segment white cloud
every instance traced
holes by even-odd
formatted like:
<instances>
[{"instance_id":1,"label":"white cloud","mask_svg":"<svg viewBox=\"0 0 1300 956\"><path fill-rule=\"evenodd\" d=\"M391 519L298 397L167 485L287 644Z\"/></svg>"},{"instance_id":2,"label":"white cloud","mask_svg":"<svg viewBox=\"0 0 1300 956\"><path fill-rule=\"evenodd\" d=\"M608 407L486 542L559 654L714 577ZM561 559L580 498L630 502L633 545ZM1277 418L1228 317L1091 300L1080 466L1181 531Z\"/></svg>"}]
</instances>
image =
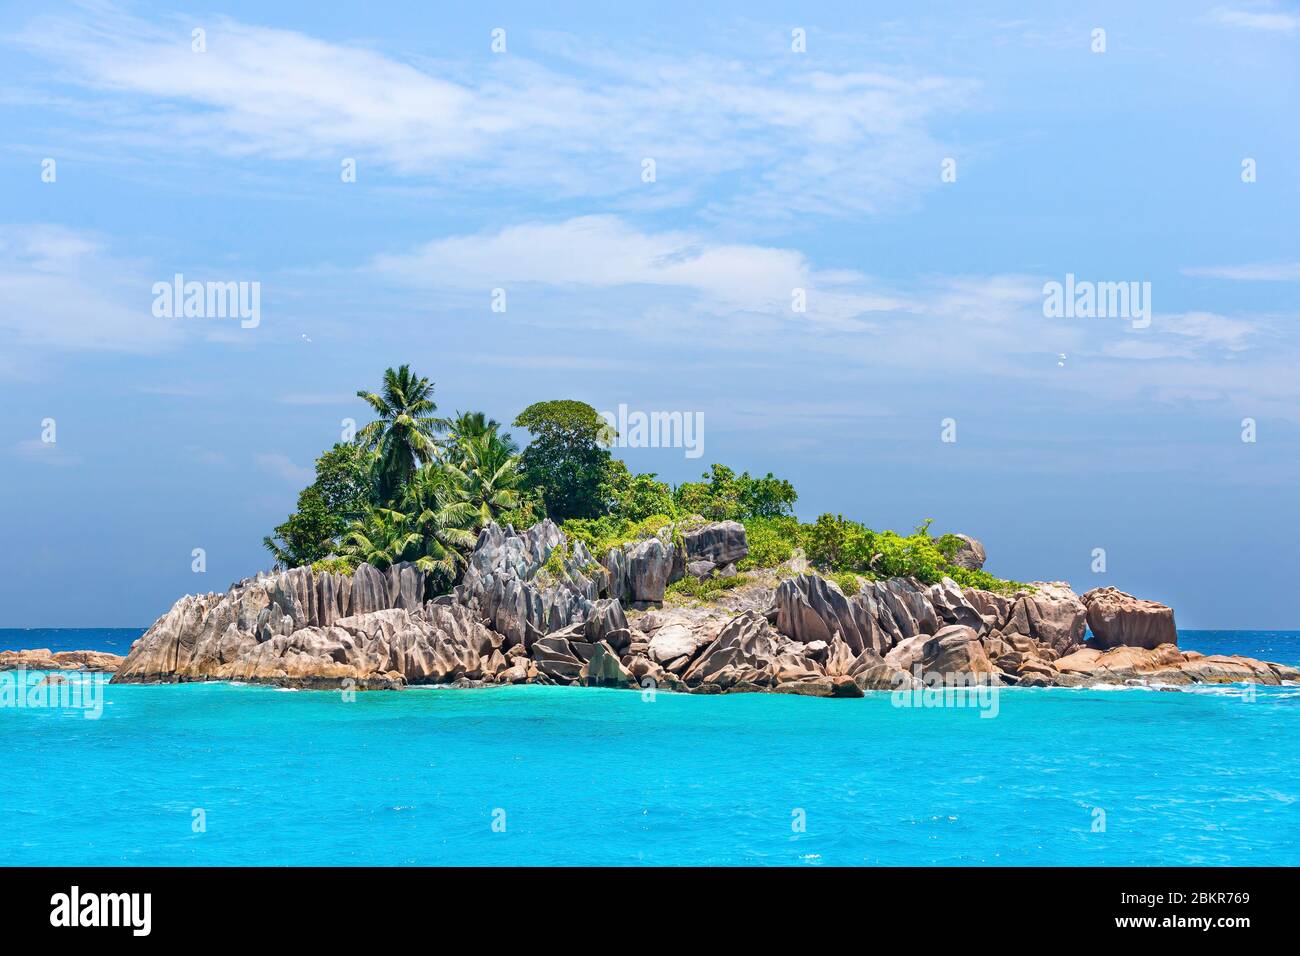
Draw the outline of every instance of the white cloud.
<instances>
[{"instance_id":1,"label":"white cloud","mask_svg":"<svg viewBox=\"0 0 1300 956\"><path fill-rule=\"evenodd\" d=\"M1189 267L1181 270L1183 275L1241 281L1274 281L1279 282L1300 281L1300 262L1277 262L1273 263L1258 263L1233 266L1201 267Z\"/></svg>"},{"instance_id":2,"label":"white cloud","mask_svg":"<svg viewBox=\"0 0 1300 956\"><path fill-rule=\"evenodd\" d=\"M304 485L314 480L315 474L313 469L299 466L282 453L261 453L254 456L255 463L265 471L291 484Z\"/></svg>"},{"instance_id":3,"label":"white cloud","mask_svg":"<svg viewBox=\"0 0 1300 956\"><path fill-rule=\"evenodd\" d=\"M409 253L378 256L373 263L374 270L416 286L487 290L525 283L589 291L636 286L687 294L698 311L713 315L751 312L846 328L858 327L863 314L905 308L906 300L872 290L864 277L850 271L817 272L800 251L748 244L720 243L686 231L645 232L613 216L587 216L556 223L536 223L508 227L495 233L454 237L432 241ZM795 289L806 292L807 312L794 312Z\"/></svg>"},{"instance_id":4,"label":"white cloud","mask_svg":"<svg viewBox=\"0 0 1300 956\"><path fill-rule=\"evenodd\" d=\"M11 345L66 349L91 349L140 352L154 351L180 340L180 329L152 315L151 279L141 275L134 264L112 256L103 240L90 233L47 224L0 226L0 331Z\"/></svg>"},{"instance_id":5,"label":"white cloud","mask_svg":"<svg viewBox=\"0 0 1300 956\"><path fill-rule=\"evenodd\" d=\"M99 94L105 109L86 109L85 119L100 124L100 146L113 134L157 149L293 160L346 155L405 174L429 175L459 191L509 186L570 196L623 195L631 203L687 201L706 187L716 214L727 208L774 216L863 213L897 205L938 183L938 162L953 151L937 142L928 124L972 104L973 82L851 65L811 69L801 57L740 59L699 55L670 57L637 48L584 55L581 43L546 67L515 52L468 66L429 62L407 63L371 49L223 19L207 24L207 53L191 52L187 22L158 26L104 10L82 18L40 17L14 38L22 46L58 64L63 79ZM657 161L657 182L641 182L643 158Z\"/></svg>"},{"instance_id":6,"label":"white cloud","mask_svg":"<svg viewBox=\"0 0 1300 956\"><path fill-rule=\"evenodd\" d=\"M1231 26L1290 34L1300 28L1300 15L1275 8L1270 5L1249 10L1223 7L1216 8L1210 12L1210 18L1219 23Z\"/></svg>"}]
</instances>

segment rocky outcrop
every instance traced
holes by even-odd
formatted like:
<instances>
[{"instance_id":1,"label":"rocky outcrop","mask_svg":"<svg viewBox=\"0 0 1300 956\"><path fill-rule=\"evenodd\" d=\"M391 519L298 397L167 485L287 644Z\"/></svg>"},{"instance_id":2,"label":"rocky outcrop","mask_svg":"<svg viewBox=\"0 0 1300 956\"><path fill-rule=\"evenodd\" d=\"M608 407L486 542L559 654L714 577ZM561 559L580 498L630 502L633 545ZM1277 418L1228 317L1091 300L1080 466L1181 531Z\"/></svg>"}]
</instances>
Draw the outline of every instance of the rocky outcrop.
<instances>
[{"instance_id":1,"label":"rocky outcrop","mask_svg":"<svg viewBox=\"0 0 1300 956\"><path fill-rule=\"evenodd\" d=\"M415 566L360 567L350 576L300 569L248 578L224 593L183 597L134 644L113 679L125 683L229 680L306 687L396 688L417 684L477 685L535 683L610 687L651 686L694 693L774 692L832 698L916 687L937 677L956 683L991 682L1024 687L1129 682L1200 683L1240 680L1267 684L1300 679L1294 669L1249 659L1182 654L1170 641L1154 648L1081 646L1086 620L1097 614L1093 633L1105 640L1147 641L1173 627L1169 609L1110 589L1089 592L1082 601L1063 582L1041 583L1011 596L960 587L949 578L928 586L909 579L859 580L856 594L815 573L782 579L774 573L686 606L655 607L686 553L665 533L612 550L599 565L580 542L571 542L549 521L520 532L490 524L480 535L462 582L453 593L423 601L426 581ZM744 536L722 523L695 529L697 553L733 561ZM0 666L89 666L112 657L44 653L0 654Z\"/></svg>"},{"instance_id":2,"label":"rocky outcrop","mask_svg":"<svg viewBox=\"0 0 1300 956\"><path fill-rule=\"evenodd\" d=\"M1135 597L1112 587L1104 587L1087 592L1081 597L1086 609L1087 626L1092 635L1089 645L1100 649L1125 646L1153 649L1165 644L1177 644L1178 640L1172 609L1164 604Z\"/></svg>"},{"instance_id":3,"label":"rocky outcrop","mask_svg":"<svg viewBox=\"0 0 1300 956\"><path fill-rule=\"evenodd\" d=\"M856 654L869 649L882 656L899 643L919 635L933 635L944 623L981 624L980 616L951 581L938 585L940 598L937 602L933 588L927 590L911 580L862 581L858 594L846 596L834 582L813 573L784 580L777 589L774 601L774 620L778 631L800 641L829 640L837 632Z\"/></svg>"},{"instance_id":4,"label":"rocky outcrop","mask_svg":"<svg viewBox=\"0 0 1300 956\"><path fill-rule=\"evenodd\" d=\"M1300 670L1284 665L1265 662L1239 656L1211 655L1180 651L1176 645L1169 643L1150 649L1127 646L1118 646L1104 651L1093 648L1082 648L1056 661L1060 684L1064 686L1107 684L1181 685L1193 684L1252 683L1271 685L1300 681Z\"/></svg>"},{"instance_id":5,"label":"rocky outcrop","mask_svg":"<svg viewBox=\"0 0 1300 956\"><path fill-rule=\"evenodd\" d=\"M772 628L764 617L754 612L747 612L730 620L685 672L682 678L687 685L708 684L723 690L743 685L759 688L770 688L786 682L815 679L826 675L802 655L803 645L790 641Z\"/></svg>"},{"instance_id":6,"label":"rocky outcrop","mask_svg":"<svg viewBox=\"0 0 1300 956\"><path fill-rule=\"evenodd\" d=\"M953 565L969 570L982 570L986 559L985 549L980 541L970 536L963 534L953 535L961 542L953 558Z\"/></svg>"},{"instance_id":7,"label":"rocky outcrop","mask_svg":"<svg viewBox=\"0 0 1300 956\"><path fill-rule=\"evenodd\" d=\"M58 670L114 673L119 667L125 658L111 653L84 650L53 652L49 648L11 651L0 651L0 671L23 670Z\"/></svg>"},{"instance_id":8,"label":"rocky outcrop","mask_svg":"<svg viewBox=\"0 0 1300 956\"><path fill-rule=\"evenodd\" d=\"M486 628L472 612L461 606L429 603L417 610L393 608L338 619L328 626L308 626L242 647L231 659L205 654L194 655L187 666L164 674L153 669L156 656L137 652L148 649L149 634L142 638L114 677L114 683L170 682L196 680L224 680L306 687L333 687L384 688L415 684L448 683L462 678L478 680L506 669L506 658L500 652L502 636Z\"/></svg>"},{"instance_id":9,"label":"rocky outcrop","mask_svg":"<svg viewBox=\"0 0 1300 956\"><path fill-rule=\"evenodd\" d=\"M878 607L871 591L847 597L836 583L819 575L806 574L783 581L777 589L775 597L776 629L787 637L806 643L817 641L830 642L834 636L840 638L855 655L868 648L880 654L889 646L886 636L877 622Z\"/></svg>"}]
</instances>

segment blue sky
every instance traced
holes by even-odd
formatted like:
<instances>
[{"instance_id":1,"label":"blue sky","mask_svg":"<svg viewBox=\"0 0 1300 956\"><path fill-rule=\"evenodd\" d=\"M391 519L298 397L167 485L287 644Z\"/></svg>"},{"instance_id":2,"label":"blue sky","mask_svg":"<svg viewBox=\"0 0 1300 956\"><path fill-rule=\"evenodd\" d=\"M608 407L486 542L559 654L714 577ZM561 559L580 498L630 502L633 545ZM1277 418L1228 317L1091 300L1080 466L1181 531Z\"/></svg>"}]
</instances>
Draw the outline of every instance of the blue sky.
<instances>
[{"instance_id":1,"label":"blue sky","mask_svg":"<svg viewBox=\"0 0 1300 956\"><path fill-rule=\"evenodd\" d=\"M923 518L984 540L991 570L1006 577L1114 586L1173 604L1181 627L1296 628L1300 366L1300 5L1276 3L1017 4L908 4L905 19L872 4L738 4L447 4L5 5L0 9L0 472L8 514L0 626L145 626L185 591L218 590L268 564L260 539L290 511L315 457L363 407L350 395L404 360L435 380L442 410L480 408L505 421L534 400L577 397L601 409L685 410L705 415L704 458L665 448L624 451L632 467L685 481L715 460L792 479L803 518L834 510L879 527L909 528ZM154 318L152 286L178 273L193 281L259 281L262 321ZM1152 321L1044 317L1042 285L1070 274L1097 282L1151 282ZM207 551L207 574L190 572L195 547ZM507 311L491 311L492 289L506 289ZM1106 573L1092 572L1093 548L1106 549ZM945 418L956 420L957 442L939 440ZM1245 417L1256 420L1257 442L1241 441ZM356 160L357 182L341 181L343 160ZM42 442L42 420L53 418L58 441ZM792 310L792 289L805 289L807 311ZM805 30L806 52L792 51L792 30ZM505 52L491 50L493 29L505 29Z\"/></svg>"}]
</instances>

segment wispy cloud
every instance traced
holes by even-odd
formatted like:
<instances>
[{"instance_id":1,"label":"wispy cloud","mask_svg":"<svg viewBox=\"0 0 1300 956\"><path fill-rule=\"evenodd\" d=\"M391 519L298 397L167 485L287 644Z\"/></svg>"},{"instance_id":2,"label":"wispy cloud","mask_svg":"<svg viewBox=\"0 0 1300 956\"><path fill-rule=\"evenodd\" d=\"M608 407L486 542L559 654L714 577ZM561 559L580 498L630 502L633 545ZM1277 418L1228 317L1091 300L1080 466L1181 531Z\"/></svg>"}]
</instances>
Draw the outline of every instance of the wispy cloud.
<instances>
[{"instance_id":1,"label":"wispy cloud","mask_svg":"<svg viewBox=\"0 0 1300 956\"><path fill-rule=\"evenodd\" d=\"M1183 275L1241 281L1258 281L1281 282L1300 281L1300 262L1275 262L1248 264L1234 266L1190 267L1181 269Z\"/></svg>"},{"instance_id":2,"label":"wispy cloud","mask_svg":"<svg viewBox=\"0 0 1300 956\"><path fill-rule=\"evenodd\" d=\"M310 468L303 467L296 464L284 454L278 453L259 453L254 456L255 463L266 472L291 484L302 485L309 483L314 479L314 471Z\"/></svg>"},{"instance_id":3,"label":"wispy cloud","mask_svg":"<svg viewBox=\"0 0 1300 956\"><path fill-rule=\"evenodd\" d=\"M973 81L853 62L835 65L792 54L743 58L702 55L674 57L639 49L588 51L599 44L572 43L544 65L513 51L470 66L426 61L411 63L359 45L332 43L301 33L219 19L208 24L205 53L191 51L187 24L155 24L102 9L82 17L43 16L32 21L11 40L57 64L84 101L78 107L102 146L115 137L159 150L292 160L330 155L355 157L402 175L429 176L459 190L510 187L565 196L624 196L630 204L687 202L707 190L711 207L771 216L868 213L896 206L939 182L938 161L952 152L932 133L931 124L975 104ZM644 159L656 162L656 183L642 181ZM66 99L49 92L53 109Z\"/></svg>"},{"instance_id":4,"label":"wispy cloud","mask_svg":"<svg viewBox=\"0 0 1300 956\"><path fill-rule=\"evenodd\" d=\"M332 393L287 393L278 398L279 403L294 406L334 406L346 404L355 404L358 400L354 394Z\"/></svg>"},{"instance_id":5,"label":"wispy cloud","mask_svg":"<svg viewBox=\"0 0 1300 956\"><path fill-rule=\"evenodd\" d=\"M1226 25L1250 29L1291 34L1300 29L1300 14L1279 8L1271 4L1265 4L1248 8L1217 7L1208 14L1213 21Z\"/></svg>"},{"instance_id":6,"label":"wispy cloud","mask_svg":"<svg viewBox=\"0 0 1300 956\"><path fill-rule=\"evenodd\" d=\"M372 262L373 270L416 286L489 290L514 284L534 284L578 290L606 290L619 287L639 287L684 293L701 314L760 313L838 327L854 327L866 313L903 309L904 299L871 291L866 278L853 271L817 271L799 250L713 241L697 233L675 230L654 232L641 230L614 216L586 216L555 223L534 223L508 227L491 233L434 240L409 253L381 255Z\"/></svg>"},{"instance_id":7,"label":"wispy cloud","mask_svg":"<svg viewBox=\"0 0 1300 956\"><path fill-rule=\"evenodd\" d=\"M113 255L104 239L92 233L48 224L0 226L0 329L11 345L53 348L149 352L176 343L182 334L175 324L151 315L151 282L135 264Z\"/></svg>"},{"instance_id":8,"label":"wispy cloud","mask_svg":"<svg viewBox=\"0 0 1300 956\"><path fill-rule=\"evenodd\" d=\"M13 448L14 454L21 459L26 461L54 467L69 467L81 464L81 457L68 452L56 442L45 442L39 439L32 439L17 443Z\"/></svg>"}]
</instances>

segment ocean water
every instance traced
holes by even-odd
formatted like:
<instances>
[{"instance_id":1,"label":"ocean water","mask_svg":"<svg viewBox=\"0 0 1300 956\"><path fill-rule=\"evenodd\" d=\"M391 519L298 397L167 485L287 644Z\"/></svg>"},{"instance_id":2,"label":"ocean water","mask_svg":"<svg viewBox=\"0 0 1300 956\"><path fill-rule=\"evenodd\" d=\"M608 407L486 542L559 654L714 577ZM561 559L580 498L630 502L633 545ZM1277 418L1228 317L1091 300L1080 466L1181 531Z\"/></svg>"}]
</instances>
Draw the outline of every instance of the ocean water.
<instances>
[{"instance_id":1,"label":"ocean water","mask_svg":"<svg viewBox=\"0 0 1300 956\"><path fill-rule=\"evenodd\" d=\"M104 687L98 720L75 709L0 707L0 855L6 865L195 864L759 864L763 865L1028 864L1296 865L1300 855L1300 688L1206 687L1175 692L1129 689L1007 689L979 706L902 706L887 692L842 702L775 695L698 696L575 688L414 689L354 695L219 684ZM1214 638L1239 651L1296 661L1300 634L1272 634L1257 640L1238 632ZM1186 634L1185 646L1222 650Z\"/></svg>"}]
</instances>

